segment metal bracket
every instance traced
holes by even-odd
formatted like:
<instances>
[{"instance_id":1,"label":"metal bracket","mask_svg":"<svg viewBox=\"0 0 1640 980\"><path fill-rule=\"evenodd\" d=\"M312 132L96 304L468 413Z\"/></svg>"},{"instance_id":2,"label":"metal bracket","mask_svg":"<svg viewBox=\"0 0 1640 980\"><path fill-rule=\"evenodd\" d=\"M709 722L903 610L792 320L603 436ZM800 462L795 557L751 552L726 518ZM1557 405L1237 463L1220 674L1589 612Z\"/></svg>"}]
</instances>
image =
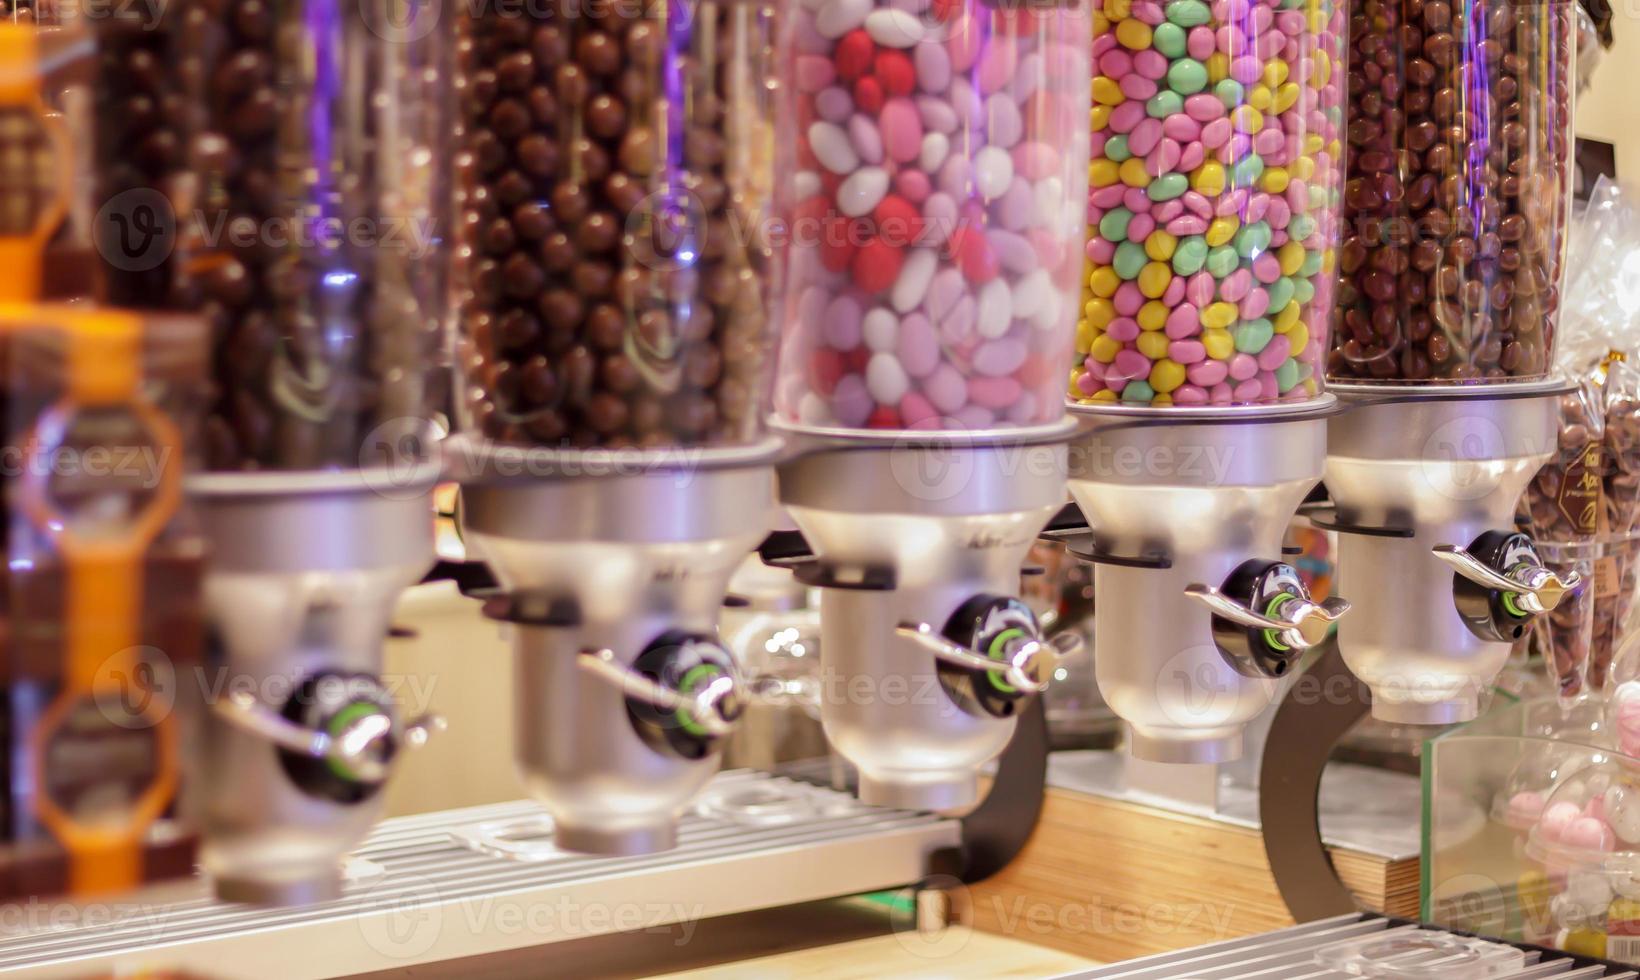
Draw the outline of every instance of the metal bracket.
<instances>
[{"instance_id":1,"label":"metal bracket","mask_svg":"<svg viewBox=\"0 0 1640 980\"><path fill-rule=\"evenodd\" d=\"M1041 539L1064 544L1068 554L1086 562L1138 568L1167 569L1172 567L1172 557L1164 552L1153 552L1147 555L1129 556L1117 555L1101 547L1077 504L1071 503L1064 506L1038 535Z\"/></svg>"},{"instance_id":2,"label":"metal bracket","mask_svg":"<svg viewBox=\"0 0 1640 980\"><path fill-rule=\"evenodd\" d=\"M1356 524L1339 518L1335 506L1323 502L1318 504L1306 504L1301 507L1298 513L1309 520L1312 525L1320 529L1342 534L1350 534L1407 539L1415 537L1415 530L1405 527L1377 527Z\"/></svg>"},{"instance_id":3,"label":"metal bracket","mask_svg":"<svg viewBox=\"0 0 1640 980\"><path fill-rule=\"evenodd\" d=\"M847 565L818 558L800 531L776 531L767 536L758 549L758 556L768 566L791 570L798 583L812 587L868 591L892 591L897 586L897 575L891 566Z\"/></svg>"}]
</instances>

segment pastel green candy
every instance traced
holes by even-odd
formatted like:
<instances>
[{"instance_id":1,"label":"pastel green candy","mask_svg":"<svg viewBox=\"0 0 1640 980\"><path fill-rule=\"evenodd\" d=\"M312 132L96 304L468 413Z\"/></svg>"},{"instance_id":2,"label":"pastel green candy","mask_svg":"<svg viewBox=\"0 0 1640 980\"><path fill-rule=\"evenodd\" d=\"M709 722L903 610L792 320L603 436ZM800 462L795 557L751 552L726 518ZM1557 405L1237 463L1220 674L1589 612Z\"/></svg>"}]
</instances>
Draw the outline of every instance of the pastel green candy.
<instances>
[{"instance_id":1,"label":"pastel green candy","mask_svg":"<svg viewBox=\"0 0 1640 980\"><path fill-rule=\"evenodd\" d=\"M1112 263L1117 275L1124 280L1134 280L1148 261L1148 257L1141 245L1130 241L1125 241L1117 246Z\"/></svg>"},{"instance_id":2,"label":"pastel green candy","mask_svg":"<svg viewBox=\"0 0 1640 980\"><path fill-rule=\"evenodd\" d=\"M1191 95L1201 91L1208 84L1208 75L1206 67L1200 62L1192 58L1186 57L1175 60L1169 68L1167 74L1167 82L1172 91L1185 95Z\"/></svg>"},{"instance_id":3,"label":"pastel green candy","mask_svg":"<svg viewBox=\"0 0 1640 980\"><path fill-rule=\"evenodd\" d=\"M1154 399L1155 393L1148 381L1132 380L1124 388L1121 400L1131 402L1143 402L1148 403Z\"/></svg>"},{"instance_id":4,"label":"pastel green candy","mask_svg":"<svg viewBox=\"0 0 1640 980\"><path fill-rule=\"evenodd\" d=\"M1294 299L1302 305L1309 303L1314 296L1315 288L1313 284L1307 279L1300 279L1294 283Z\"/></svg>"},{"instance_id":5,"label":"pastel green candy","mask_svg":"<svg viewBox=\"0 0 1640 980\"><path fill-rule=\"evenodd\" d=\"M1115 135L1108 139L1104 145L1103 153L1106 158L1120 163L1132 157L1132 153L1128 148L1128 135Z\"/></svg>"},{"instance_id":6,"label":"pastel green candy","mask_svg":"<svg viewBox=\"0 0 1640 980\"><path fill-rule=\"evenodd\" d=\"M1100 236L1113 243L1119 243L1126 240L1128 227L1134 215L1127 208L1118 206L1106 213L1101 219L1098 226Z\"/></svg>"},{"instance_id":7,"label":"pastel green candy","mask_svg":"<svg viewBox=\"0 0 1640 980\"><path fill-rule=\"evenodd\" d=\"M1211 249L1206 260L1206 268L1215 279L1222 280L1236 270L1239 265L1239 258L1234 249L1229 245L1221 245Z\"/></svg>"},{"instance_id":8,"label":"pastel green candy","mask_svg":"<svg viewBox=\"0 0 1640 980\"><path fill-rule=\"evenodd\" d=\"M1259 221L1244 226L1236 231L1233 241L1235 252L1244 259L1251 259L1267 250L1271 239L1271 230L1267 222Z\"/></svg>"},{"instance_id":9,"label":"pastel green candy","mask_svg":"<svg viewBox=\"0 0 1640 980\"><path fill-rule=\"evenodd\" d=\"M1284 394L1293 388L1299 381L1299 364L1294 360L1288 357L1274 373L1279 391Z\"/></svg>"},{"instance_id":10,"label":"pastel green candy","mask_svg":"<svg viewBox=\"0 0 1640 980\"><path fill-rule=\"evenodd\" d=\"M1294 289L1294 284L1291 278L1282 276L1265 288L1269 300L1268 309L1273 313L1278 313L1286 307L1293 297Z\"/></svg>"},{"instance_id":11,"label":"pastel green candy","mask_svg":"<svg viewBox=\"0 0 1640 980\"><path fill-rule=\"evenodd\" d=\"M1307 363L1301 363L1298 367L1298 381L1301 382L1308 380L1314 373L1313 367Z\"/></svg>"},{"instance_id":12,"label":"pastel green candy","mask_svg":"<svg viewBox=\"0 0 1640 980\"><path fill-rule=\"evenodd\" d=\"M1287 230L1291 240L1302 241L1308 238L1314 233L1316 225L1315 220L1307 214L1299 214L1291 217Z\"/></svg>"},{"instance_id":13,"label":"pastel green candy","mask_svg":"<svg viewBox=\"0 0 1640 980\"><path fill-rule=\"evenodd\" d=\"M1183 96L1173 91L1164 90L1159 92L1148 100L1146 104L1146 111L1150 117L1164 119L1183 111Z\"/></svg>"},{"instance_id":14,"label":"pastel green candy","mask_svg":"<svg viewBox=\"0 0 1640 980\"><path fill-rule=\"evenodd\" d=\"M1187 33L1182 27L1172 23L1162 23L1153 28L1152 46L1168 58L1179 58L1187 53Z\"/></svg>"},{"instance_id":15,"label":"pastel green candy","mask_svg":"<svg viewBox=\"0 0 1640 980\"><path fill-rule=\"evenodd\" d=\"M1251 187L1256 184L1266 168L1264 162L1258 154L1253 153L1235 162L1231 169L1231 183L1234 188Z\"/></svg>"},{"instance_id":16,"label":"pastel green candy","mask_svg":"<svg viewBox=\"0 0 1640 980\"><path fill-rule=\"evenodd\" d=\"M1333 200L1332 195L1322 188L1313 185L1308 188L1309 209L1319 209L1328 205Z\"/></svg>"},{"instance_id":17,"label":"pastel green candy","mask_svg":"<svg viewBox=\"0 0 1640 980\"><path fill-rule=\"evenodd\" d=\"M1273 324L1267 319L1260 318L1249 321L1244 321L1233 329L1234 344L1237 351L1249 354L1258 354L1268 345L1274 334Z\"/></svg>"},{"instance_id":18,"label":"pastel green candy","mask_svg":"<svg viewBox=\"0 0 1640 980\"><path fill-rule=\"evenodd\" d=\"M1210 18L1209 6L1199 0L1176 0L1167 6L1166 16L1169 21L1183 27L1188 28L1206 24Z\"/></svg>"},{"instance_id":19,"label":"pastel green candy","mask_svg":"<svg viewBox=\"0 0 1640 980\"><path fill-rule=\"evenodd\" d=\"M1319 252L1310 252L1306 257L1300 269L1300 275L1307 277L1314 277L1321 270L1323 258Z\"/></svg>"},{"instance_id":20,"label":"pastel green candy","mask_svg":"<svg viewBox=\"0 0 1640 980\"><path fill-rule=\"evenodd\" d=\"M1174 172L1162 175L1151 182L1146 189L1146 194L1152 201L1161 202L1172 200L1181 196L1189 189L1188 177L1184 174Z\"/></svg>"},{"instance_id":21,"label":"pastel green candy","mask_svg":"<svg viewBox=\"0 0 1640 980\"><path fill-rule=\"evenodd\" d=\"M1227 110L1231 110L1242 104L1245 100L1245 91L1243 86L1233 79L1226 78L1219 81L1214 87L1214 94L1223 104Z\"/></svg>"},{"instance_id":22,"label":"pastel green candy","mask_svg":"<svg viewBox=\"0 0 1640 980\"><path fill-rule=\"evenodd\" d=\"M1191 235L1178 242L1172 260L1173 271L1180 276L1190 276L1201 270L1207 260L1209 253L1204 237L1199 235Z\"/></svg>"}]
</instances>

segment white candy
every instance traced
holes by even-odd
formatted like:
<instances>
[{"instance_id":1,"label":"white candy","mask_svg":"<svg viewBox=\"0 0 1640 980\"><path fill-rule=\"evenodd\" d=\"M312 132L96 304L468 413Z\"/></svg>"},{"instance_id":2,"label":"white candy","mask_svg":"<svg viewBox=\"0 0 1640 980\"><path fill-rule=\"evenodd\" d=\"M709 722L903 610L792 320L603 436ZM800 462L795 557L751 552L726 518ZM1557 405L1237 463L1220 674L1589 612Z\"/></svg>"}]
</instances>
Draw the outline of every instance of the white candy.
<instances>
[{"instance_id":1,"label":"white candy","mask_svg":"<svg viewBox=\"0 0 1640 980\"><path fill-rule=\"evenodd\" d=\"M845 216L860 217L871 213L887 193L890 181L887 171L878 167L864 167L854 172L843 181L837 192L837 207Z\"/></svg>"},{"instance_id":2,"label":"white candy","mask_svg":"<svg viewBox=\"0 0 1640 980\"><path fill-rule=\"evenodd\" d=\"M923 137L918 163L920 169L930 173L935 172L944 161L949 151L949 139L946 135L936 132L926 132Z\"/></svg>"},{"instance_id":3,"label":"white candy","mask_svg":"<svg viewBox=\"0 0 1640 980\"><path fill-rule=\"evenodd\" d=\"M1621 840L1631 845L1640 844L1640 797L1635 793L1613 787L1608 789L1604 797L1606 817L1616 836Z\"/></svg>"},{"instance_id":4,"label":"white candy","mask_svg":"<svg viewBox=\"0 0 1640 980\"><path fill-rule=\"evenodd\" d=\"M874 353L866 366L866 384L871 396L878 404L896 406L909 390L909 378L894 354L885 352Z\"/></svg>"},{"instance_id":5,"label":"white candy","mask_svg":"<svg viewBox=\"0 0 1640 980\"><path fill-rule=\"evenodd\" d=\"M1054 288L1049 275L1046 270L1039 268L1027 274L1018 281L1012 290L1012 313L1016 319L1033 319L1041 306L1052 293Z\"/></svg>"},{"instance_id":6,"label":"white candy","mask_svg":"<svg viewBox=\"0 0 1640 980\"><path fill-rule=\"evenodd\" d=\"M1572 907L1586 915L1594 915L1604 912L1614 898L1614 890L1603 871L1575 871L1568 874L1565 896Z\"/></svg>"},{"instance_id":7,"label":"white candy","mask_svg":"<svg viewBox=\"0 0 1640 980\"><path fill-rule=\"evenodd\" d=\"M1022 116L1015 101L1005 93L995 93L986 100L987 131L988 139L993 145L1008 148L1017 143L1023 134L1024 129Z\"/></svg>"},{"instance_id":8,"label":"white candy","mask_svg":"<svg viewBox=\"0 0 1640 980\"><path fill-rule=\"evenodd\" d=\"M829 39L838 38L864 23L872 9L872 0L825 0L818 10L815 17L815 27L818 33Z\"/></svg>"},{"instance_id":9,"label":"white candy","mask_svg":"<svg viewBox=\"0 0 1640 980\"><path fill-rule=\"evenodd\" d=\"M793 180L793 189L796 200L803 201L819 193L822 189L822 183L818 174L808 170L798 171Z\"/></svg>"},{"instance_id":10,"label":"white candy","mask_svg":"<svg viewBox=\"0 0 1640 980\"><path fill-rule=\"evenodd\" d=\"M996 278L985 284L979 291L976 324L979 334L988 339L1000 338L1008 331L1013 315L1010 289L1004 279Z\"/></svg>"},{"instance_id":11,"label":"white candy","mask_svg":"<svg viewBox=\"0 0 1640 980\"><path fill-rule=\"evenodd\" d=\"M859 165L859 160L848 135L842 127L823 121L816 121L810 125L807 135L811 151L819 162L833 173L844 174L853 172Z\"/></svg>"},{"instance_id":12,"label":"white candy","mask_svg":"<svg viewBox=\"0 0 1640 980\"><path fill-rule=\"evenodd\" d=\"M885 307L877 307L866 314L862 324L862 331L864 342L869 349L875 352L890 351L896 350L899 337L899 318Z\"/></svg>"},{"instance_id":13,"label":"white candy","mask_svg":"<svg viewBox=\"0 0 1640 980\"><path fill-rule=\"evenodd\" d=\"M1060 328L1064 302L1058 290L1050 288L1046 291L1040 306L1031 320L1032 325L1039 331L1048 332L1055 331Z\"/></svg>"},{"instance_id":14,"label":"white candy","mask_svg":"<svg viewBox=\"0 0 1640 980\"><path fill-rule=\"evenodd\" d=\"M893 48L909 48L922 41L925 33L922 24L914 14L894 8L881 8L872 11L864 20L866 31L876 43Z\"/></svg>"},{"instance_id":15,"label":"white candy","mask_svg":"<svg viewBox=\"0 0 1640 980\"><path fill-rule=\"evenodd\" d=\"M973 354L973 366L977 373L994 377L999 377L1011 374L1023 364L1028 354L1027 346L1017 338L1005 337L980 344Z\"/></svg>"},{"instance_id":16,"label":"white candy","mask_svg":"<svg viewBox=\"0 0 1640 980\"><path fill-rule=\"evenodd\" d=\"M797 407L797 413L800 421L809 424L821 424L831 421L831 414L830 409L824 399L811 390L802 397Z\"/></svg>"},{"instance_id":17,"label":"white candy","mask_svg":"<svg viewBox=\"0 0 1640 980\"><path fill-rule=\"evenodd\" d=\"M905 261L891 291L890 300L895 310L902 314L908 313L920 306L927 293L938 264L935 252L931 249L913 249Z\"/></svg>"},{"instance_id":18,"label":"white candy","mask_svg":"<svg viewBox=\"0 0 1640 980\"><path fill-rule=\"evenodd\" d=\"M1050 176L1033 184L1033 201L1032 226L1052 228L1057 224L1060 215L1067 210L1063 185L1059 177Z\"/></svg>"},{"instance_id":19,"label":"white candy","mask_svg":"<svg viewBox=\"0 0 1640 980\"><path fill-rule=\"evenodd\" d=\"M1013 168L1011 156L1006 150L996 146L986 146L976 153L973 160L974 180L982 198L988 202L1001 196L1010 186L1013 176Z\"/></svg>"}]
</instances>

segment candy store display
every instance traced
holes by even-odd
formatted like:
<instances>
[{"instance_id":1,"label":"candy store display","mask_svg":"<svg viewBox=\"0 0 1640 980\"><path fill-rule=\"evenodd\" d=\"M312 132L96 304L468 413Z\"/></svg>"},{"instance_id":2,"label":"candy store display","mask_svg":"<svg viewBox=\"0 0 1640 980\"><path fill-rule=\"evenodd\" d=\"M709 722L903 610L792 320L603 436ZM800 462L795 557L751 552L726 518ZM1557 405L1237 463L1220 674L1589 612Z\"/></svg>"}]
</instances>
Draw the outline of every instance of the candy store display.
<instances>
[{"instance_id":1,"label":"candy store display","mask_svg":"<svg viewBox=\"0 0 1640 980\"><path fill-rule=\"evenodd\" d=\"M312 6L275 0L188 0L162 22L169 32L162 56L148 39L127 38L107 54L133 82L126 96L148 95L142 114L106 104L105 111L129 115L129 143L108 151L134 167L159 166L174 157L185 170L171 185L177 271L163 297L137 281L148 302L197 311L212 324L214 386L204 436L208 467L225 470L348 469L382 461L383 444L419 431L441 397L445 285L443 243L451 236L448 202L447 27L411 22L391 32L378 4ZM156 230L154 204L133 200L123 216L135 233ZM176 101L148 90L163 61L176 73ZM139 250L133 262L140 266L159 258Z\"/></svg>"},{"instance_id":2,"label":"candy store display","mask_svg":"<svg viewBox=\"0 0 1640 980\"><path fill-rule=\"evenodd\" d=\"M1551 793L1528 835L1524 854L1542 874L1550 895L1547 910L1553 927L1545 942L1557 948L1632 963L1640 959L1640 761L1621 755L1613 755L1566 780Z\"/></svg>"},{"instance_id":3,"label":"candy store display","mask_svg":"<svg viewBox=\"0 0 1640 980\"><path fill-rule=\"evenodd\" d=\"M1341 3L1280 0L1111 0L1095 18L1092 128L1094 160L1090 168L1088 269L1069 393L1075 401L1162 405L1241 404L1304 400L1320 394L1322 355L1327 348L1342 169L1345 11Z\"/></svg>"},{"instance_id":4,"label":"candy store display","mask_svg":"<svg viewBox=\"0 0 1640 980\"><path fill-rule=\"evenodd\" d=\"M1442 0L1352 0L1350 26L1348 156L1338 318L1327 372L1337 380L1389 383L1455 383L1543 377L1553 364L1570 188L1574 4L1521 4L1492 0L1463 5Z\"/></svg>"},{"instance_id":5,"label":"candy store display","mask_svg":"<svg viewBox=\"0 0 1640 980\"><path fill-rule=\"evenodd\" d=\"M783 247L782 346L774 403L778 418L803 425L855 429L1019 427L1055 421L1063 411L1062 387L1082 268L1082 206L1087 178L1088 16L1081 4L996 4L968 0L821 0L793 11L779 61L785 94L779 126L783 181L777 199L789 233Z\"/></svg>"},{"instance_id":6,"label":"candy store display","mask_svg":"<svg viewBox=\"0 0 1640 980\"><path fill-rule=\"evenodd\" d=\"M474 431L503 442L565 448L727 444L755 441L763 429L770 345L765 306L768 251L765 217L772 149L768 97L773 42L768 8L752 2L708 2L695 7L659 1L640 4L593 4L582 17L547 9L541 17L504 6L475 13L465 23L461 54L464 154L462 198L462 367L469 386L462 406Z\"/></svg>"}]
</instances>

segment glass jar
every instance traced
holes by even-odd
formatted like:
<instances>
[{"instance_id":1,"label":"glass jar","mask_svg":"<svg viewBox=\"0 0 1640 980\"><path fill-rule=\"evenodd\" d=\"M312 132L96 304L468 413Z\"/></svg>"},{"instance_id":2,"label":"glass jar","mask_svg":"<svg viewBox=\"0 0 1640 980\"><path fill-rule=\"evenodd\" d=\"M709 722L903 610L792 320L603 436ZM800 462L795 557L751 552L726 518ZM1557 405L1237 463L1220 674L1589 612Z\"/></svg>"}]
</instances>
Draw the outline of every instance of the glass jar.
<instances>
[{"instance_id":1,"label":"glass jar","mask_svg":"<svg viewBox=\"0 0 1640 980\"><path fill-rule=\"evenodd\" d=\"M1075 346L1080 362L1071 374L1070 397L1080 402L1162 406L1227 405L1303 401L1320 395L1332 302L1342 169L1345 14L1341 0L1123 0L1107 3L1094 28L1094 161L1090 169L1088 275Z\"/></svg>"},{"instance_id":2,"label":"glass jar","mask_svg":"<svg viewBox=\"0 0 1640 980\"><path fill-rule=\"evenodd\" d=\"M784 421L811 427L857 429L988 429L1039 425L1058 421L1082 261L1081 203L1087 181L1087 9L1081 4L962 0L823 0L793 12L782 43L780 147L783 154L778 204L785 223L783 292L777 304L783 337L774 411Z\"/></svg>"},{"instance_id":3,"label":"glass jar","mask_svg":"<svg viewBox=\"0 0 1640 980\"><path fill-rule=\"evenodd\" d=\"M461 43L463 140L461 361L467 427L494 441L543 447L606 448L746 444L761 437L769 366L765 283L768 259L763 216L769 192L772 137L768 124L772 45L771 8L743 0L685 5L677 0L593 0L583 8L487 6L466 19Z\"/></svg>"},{"instance_id":4,"label":"glass jar","mask_svg":"<svg viewBox=\"0 0 1640 980\"><path fill-rule=\"evenodd\" d=\"M1454 384L1543 378L1552 366L1571 191L1575 3L1520 4L1501 0L1353 0L1351 8L1349 151L1338 321L1327 371L1335 380L1400 384Z\"/></svg>"}]
</instances>

